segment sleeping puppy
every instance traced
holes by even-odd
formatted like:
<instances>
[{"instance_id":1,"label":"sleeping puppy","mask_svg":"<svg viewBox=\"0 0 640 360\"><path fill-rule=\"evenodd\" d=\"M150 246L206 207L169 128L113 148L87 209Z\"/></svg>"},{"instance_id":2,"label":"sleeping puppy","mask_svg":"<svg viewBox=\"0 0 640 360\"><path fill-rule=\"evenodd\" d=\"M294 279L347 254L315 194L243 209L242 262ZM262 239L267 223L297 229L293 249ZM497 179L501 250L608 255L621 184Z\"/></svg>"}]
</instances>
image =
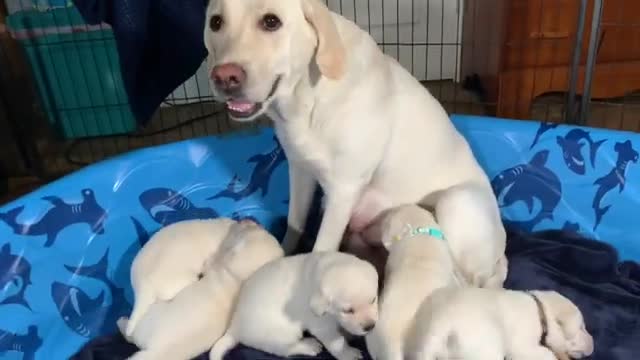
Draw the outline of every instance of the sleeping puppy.
<instances>
[{"instance_id":1,"label":"sleeping puppy","mask_svg":"<svg viewBox=\"0 0 640 360\"><path fill-rule=\"evenodd\" d=\"M221 360L228 351L239 343L265 352L284 357L299 355L316 356L321 350L323 344L337 360L353 360L362 358L360 351L348 345L339 328L351 334L361 336L373 329L377 320L377 273L372 265L352 255L338 252L316 252L279 259L264 266L251 276L242 287L227 333L214 345L210 353L210 360ZM315 337L302 337L305 329Z\"/></svg>"},{"instance_id":2,"label":"sleeping puppy","mask_svg":"<svg viewBox=\"0 0 640 360\"><path fill-rule=\"evenodd\" d=\"M415 325L407 344L407 358L412 360L459 359L501 360L505 358L515 360L549 360L587 357L593 353L593 339L587 331L581 312L569 299L554 291L532 291L528 292L492 289L466 288L462 289L450 287L437 290L425 300L415 319Z\"/></svg>"},{"instance_id":3,"label":"sleeping puppy","mask_svg":"<svg viewBox=\"0 0 640 360\"><path fill-rule=\"evenodd\" d=\"M250 222L242 222L234 226L228 237L221 246L220 252L216 254L206 269L202 278L182 290L171 301L159 301L150 306L141 318L131 337L125 336L129 342L135 343L141 350L130 358L139 360L150 359L184 360L193 358L206 351L224 334L231 316L234 304L242 282L263 265L285 255L277 240L257 224ZM117 324L124 336L127 323L127 318L120 318Z\"/></svg>"},{"instance_id":4,"label":"sleeping puppy","mask_svg":"<svg viewBox=\"0 0 640 360\"><path fill-rule=\"evenodd\" d=\"M178 222L167 226L161 229L147 242L134 259L131 270L131 280L135 301L133 309L125 332L125 336L130 336L134 333L137 323L151 305L157 301L168 301L184 288L198 280L204 270L206 262L217 250L231 228L237 222L228 218L217 218L205 220L190 220Z\"/></svg>"},{"instance_id":5,"label":"sleeping puppy","mask_svg":"<svg viewBox=\"0 0 640 360\"><path fill-rule=\"evenodd\" d=\"M379 307L379 319L374 329L366 337L367 349L374 360L403 360L404 342L415 315L424 299L435 290L441 287L458 284L456 277L454 265L447 242L433 216L430 212L416 205L403 205L384 212L367 231L367 237L377 238L390 251L386 265L383 288Z\"/></svg>"},{"instance_id":6,"label":"sleeping puppy","mask_svg":"<svg viewBox=\"0 0 640 360\"><path fill-rule=\"evenodd\" d=\"M346 230L357 233L363 231L383 210L407 203L416 203L434 210L438 222L454 247L462 243L466 248L454 248L454 255L462 273L475 286L500 287L506 271L503 260L506 238L497 202L488 177L476 159L468 142L456 128L438 100L399 63L382 51L370 34L353 22L329 10L323 0L209 0L203 30L213 94L218 101L225 102L232 118L239 121L248 121L265 114L273 120L275 132L288 160L290 184L290 200L287 232L282 243L286 253L290 254L296 249L307 219L316 184L320 185L327 199L313 251L337 251Z\"/></svg>"}]
</instances>

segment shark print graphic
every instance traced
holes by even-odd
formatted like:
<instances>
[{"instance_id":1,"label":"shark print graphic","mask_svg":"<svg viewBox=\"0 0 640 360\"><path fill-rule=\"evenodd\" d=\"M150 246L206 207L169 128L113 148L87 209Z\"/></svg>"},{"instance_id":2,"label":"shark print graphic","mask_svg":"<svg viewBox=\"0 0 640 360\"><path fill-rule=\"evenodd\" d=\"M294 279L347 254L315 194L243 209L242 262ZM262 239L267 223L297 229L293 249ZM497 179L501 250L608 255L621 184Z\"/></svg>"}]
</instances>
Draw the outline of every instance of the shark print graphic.
<instances>
[{"instance_id":1,"label":"shark print graphic","mask_svg":"<svg viewBox=\"0 0 640 360\"><path fill-rule=\"evenodd\" d=\"M138 242L141 248L146 244L150 237L149 233L146 230L142 225L136 218L131 216L130 218L133 224L136 231Z\"/></svg>"},{"instance_id":2,"label":"shark print graphic","mask_svg":"<svg viewBox=\"0 0 640 360\"><path fill-rule=\"evenodd\" d=\"M107 217L107 213L97 202L93 190L84 188L81 192L83 200L78 203L69 203L56 196L46 196L41 199L51 203L54 206L46 212L36 223L18 223L17 219L24 209L24 207L20 206L5 213L0 213L0 221L4 221L13 231L16 235L31 236L46 236L47 239L44 245L46 248L52 246L55 242L59 233L64 229L75 224L86 224L90 226L91 230L94 234L104 234L104 223Z\"/></svg>"},{"instance_id":3,"label":"shark print graphic","mask_svg":"<svg viewBox=\"0 0 640 360\"><path fill-rule=\"evenodd\" d=\"M27 333L23 335L0 329L0 355L8 355L14 352L23 353L22 360L35 360L35 354L40 348L44 340L38 335L38 328L34 325L30 325L27 330Z\"/></svg>"},{"instance_id":4,"label":"shark print graphic","mask_svg":"<svg viewBox=\"0 0 640 360\"><path fill-rule=\"evenodd\" d=\"M124 289L119 287L107 276L109 251L107 250L101 259L94 265L76 267L64 265L66 269L76 275L91 278L101 282L112 298L110 303L105 302L105 291L103 290L97 295L92 297L78 287L58 282L54 282L51 287L51 296L61 317L69 329L81 336L91 338L115 329L116 320L123 316L127 316L131 309L131 305L126 298Z\"/></svg>"},{"instance_id":5,"label":"shark print graphic","mask_svg":"<svg viewBox=\"0 0 640 360\"><path fill-rule=\"evenodd\" d=\"M559 125L558 123L546 122L540 122L540 123L539 127L531 144L529 149L531 150L536 145L543 134L550 130L558 127Z\"/></svg>"},{"instance_id":6,"label":"shark print graphic","mask_svg":"<svg viewBox=\"0 0 640 360\"><path fill-rule=\"evenodd\" d=\"M553 213L561 198L562 190L559 178L550 169L545 166L549 155L549 150L542 150L534 155L529 164L521 164L503 171L493 178L491 184L501 208L510 206L518 202L524 202L530 214L533 210L535 198L541 203L541 209L532 219L524 221L505 220L505 225L514 226L528 232L532 231L535 226L545 219L553 220Z\"/></svg>"},{"instance_id":7,"label":"shark print graphic","mask_svg":"<svg viewBox=\"0 0 640 360\"><path fill-rule=\"evenodd\" d=\"M256 164L250 177L249 182L245 187L240 186L240 179L237 174L231 180L226 189L207 199L212 200L220 198L229 198L238 201L250 196L260 189L263 198L268 194L270 179L275 169L286 160L284 151L276 137L272 137L277 145L271 151L265 154L257 154L248 159L248 162Z\"/></svg>"},{"instance_id":8,"label":"shark print graphic","mask_svg":"<svg viewBox=\"0 0 640 360\"><path fill-rule=\"evenodd\" d=\"M11 245L7 243L0 248L0 305L15 304L23 306L32 310L25 297L25 293L28 286L31 285L31 265L23 256L11 254Z\"/></svg>"},{"instance_id":9,"label":"shark print graphic","mask_svg":"<svg viewBox=\"0 0 640 360\"><path fill-rule=\"evenodd\" d=\"M196 219L208 219L220 217L214 209L196 207L190 200L173 189L165 188L155 188L144 191L139 197L139 200L142 206L156 223L165 226L181 221Z\"/></svg>"},{"instance_id":10,"label":"shark print graphic","mask_svg":"<svg viewBox=\"0 0 640 360\"><path fill-rule=\"evenodd\" d=\"M606 140L594 141L592 139L589 132L578 128L570 130L564 137L557 136L557 142L561 149L562 149L564 162L570 170L579 175L584 175L586 170L584 158L582 154L582 148L585 144L588 144L590 148L590 161L593 168L595 168L595 160L598 149Z\"/></svg>"},{"instance_id":11,"label":"shark print graphic","mask_svg":"<svg viewBox=\"0 0 640 360\"><path fill-rule=\"evenodd\" d=\"M597 188L592 204L595 215L594 231L600 224L604 215L609 211L612 205L602 206L602 201L605 195L618 186L620 194L624 190L626 179L626 175L629 163L638 163L639 153L633 147L631 141L628 140L624 142L617 142L614 147L614 150L618 155L615 166L611 171L602 177L595 180L594 184Z\"/></svg>"}]
</instances>

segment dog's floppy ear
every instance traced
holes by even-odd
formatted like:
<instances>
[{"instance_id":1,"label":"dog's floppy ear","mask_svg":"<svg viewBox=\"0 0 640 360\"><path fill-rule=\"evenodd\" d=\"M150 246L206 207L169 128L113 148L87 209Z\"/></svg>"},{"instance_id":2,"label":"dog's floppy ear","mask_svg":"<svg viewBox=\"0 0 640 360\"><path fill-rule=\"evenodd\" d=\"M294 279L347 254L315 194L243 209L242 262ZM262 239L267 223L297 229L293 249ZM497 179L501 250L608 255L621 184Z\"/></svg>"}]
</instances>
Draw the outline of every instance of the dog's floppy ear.
<instances>
[{"instance_id":1,"label":"dog's floppy ear","mask_svg":"<svg viewBox=\"0 0 640 360\"><path fill-rule=\"evenodd\" d=\"M217 254L219 258L234 258L240 255L245 250L246 246L247 240L243 238L237 238L233 239L228 237L225 241L229 243L223 243Z\"/></svg>"},{"instance_id":2,"label":"dog's floppy ear","mask_svg":"<svg viewBox=\"0 0 640 360\"><path fill-rule=\"evenodd\" d=\"M319 288L311 295L310 302L310 307L313 313L317 316L322 316L328 311L329 303L327 299Z\"/></svg>"},{"instance_id":3,"label":"dog's floppy ear","mask_svg":"<svg viewBox=\"0 0 640 360\"><path fill-rule=\"evenodd\" d=\"M315 60L322 74L328 78L336 80L341 78L345 72L346 60L346 53L345 49L330 12L326 5L317 0L302 0L304 16L314 29L318 40L318 45L316 51Z\"/></svg>"}]
</instances>

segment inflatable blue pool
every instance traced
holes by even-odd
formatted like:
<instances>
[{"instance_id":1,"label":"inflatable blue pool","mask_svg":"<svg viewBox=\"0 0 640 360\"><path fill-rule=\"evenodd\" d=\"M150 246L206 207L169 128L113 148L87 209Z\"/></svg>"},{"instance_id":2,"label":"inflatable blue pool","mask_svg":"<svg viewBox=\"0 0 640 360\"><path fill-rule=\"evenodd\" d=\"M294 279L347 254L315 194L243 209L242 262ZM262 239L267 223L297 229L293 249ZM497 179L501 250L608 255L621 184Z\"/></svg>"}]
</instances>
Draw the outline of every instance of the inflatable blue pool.
<instances>
[{"instance_id":1,"label":"inflatable blue pool","mask_svg":"<svg viewBox=\"0 0 640 360\"><path fill-rule=\"evenodd\" d=\"M132 152L85 168L0 208L0 359L67 359L92 338L115 331L115 319L129 313L133 299L129 281L129 270L133 257L148 237L164 225L187 219L226 216L237 218L252 217L280 236L288 205L288 183L286 158L271 129L221 138L207 137ZM541 123L466 116L453 116L454 123L469 140L476 155L490 177L501 206L506 224L530 232L546 229L564 229L592 238L605 240L614 246L623 260L640 260L640 243L633 242L638 231L638 210L640 206L640 170L639 162L640 136L636 134Z\"/></svg>"}]
</instances>

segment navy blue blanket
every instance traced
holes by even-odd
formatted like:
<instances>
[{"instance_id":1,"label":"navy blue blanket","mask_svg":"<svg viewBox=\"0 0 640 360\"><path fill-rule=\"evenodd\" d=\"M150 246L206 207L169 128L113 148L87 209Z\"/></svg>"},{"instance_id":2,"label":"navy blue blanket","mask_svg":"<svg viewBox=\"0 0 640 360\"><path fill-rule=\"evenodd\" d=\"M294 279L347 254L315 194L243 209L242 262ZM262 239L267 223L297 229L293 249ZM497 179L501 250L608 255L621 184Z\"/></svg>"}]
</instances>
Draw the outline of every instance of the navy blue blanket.
<instances>
[{"instance_id":1,"label":"navy blue blanket","mask_svg":"<svg viewBox=\"0 0 640 360\"><path fill-rule=\"evenodd\" d=\"M92 24L107 23L112 27L118 50L123 81L132 111L140 125L145 125L163 100L180 85L195 73L207 55L203 40L203 30L207 0L74 0L75 5L87 23Z\"/></svg>"},{"instance_id":2,"label":"navy blue blanket","mask_svg":"<svg viewBox=\"0 0 640 360\"><path fill-rule=\"evenodd\" d=\"M510 262L510 266L506 287L519 290L536 289L552 289L560 292L576 303L583 312L588 329L595 339L595 351L589 360L640 360L640 264L629 262L618 263L617 251L605 243L580 238L572 234L553 231L549 231L527 236L511 232L508 237L507 255ZM73 359L83 360L124 359L136 350L135 346L128 344L119 334L92 340ZM229 354L228 359L236 360L261 359L278 359L251 349L240 347ZM207 359L206 355L198 358ZM358 347L363 348L362 341ZM330 359L325 355L322 359Z\"/></svg>"},{"instance_id":3,"label":"navy blue blanket","mask_svg":"<svg viewBox=\"0 0 640 360\"><path fill-rule=\"evenodd\" d=\"M505 286L516 290L539 289L556 290L572 300L582 311L587 327L595 342L595 353L587 359L598 360L631 360L640 359L640 264L633 262L619 262L616 250L606 243L583 239L564 233L548 231L531 236L510 234L508 241L509 275Z\"/></svg>"}]
</instances>

